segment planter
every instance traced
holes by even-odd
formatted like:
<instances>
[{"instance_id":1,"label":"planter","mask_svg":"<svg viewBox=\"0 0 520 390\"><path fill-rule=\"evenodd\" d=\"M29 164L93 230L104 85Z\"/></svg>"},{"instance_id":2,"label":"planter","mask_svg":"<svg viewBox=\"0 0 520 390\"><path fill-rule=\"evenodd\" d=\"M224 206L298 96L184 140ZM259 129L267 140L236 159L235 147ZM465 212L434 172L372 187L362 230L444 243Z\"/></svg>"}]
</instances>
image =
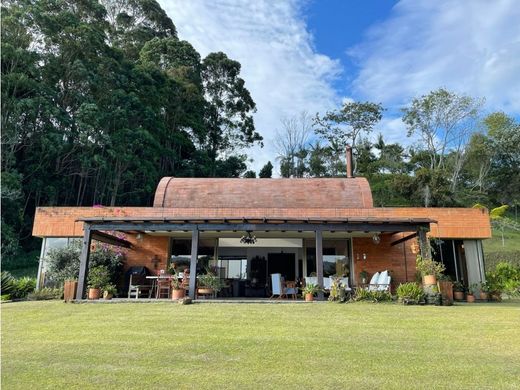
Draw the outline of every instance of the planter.
<instances>
[{"instance_id":1,"label":"planter","mask_svg":"<svg viewBox=\"0 0 520 390\"><path fill-rule=\"evenodd\" d=\"M172 300L177 300L181 299L185 297L185 290L183 289L173 289L172 292Z\"/></svg>"},{"instance_id":2,"label":"planter","mask_svg":"<svg viewBox=\"0 0 520 390\"><path fill-rule=\"evenodd\" d=\"M305 295L305 301L310 302L314 300L314 295L310 293L306 294Z\"/></svg>"},{"instance_id":3,"label":"planter","mask_svg":"<svg viewBox=\"0 0 520 390\"><path fill-rule=\"evenodd\" d=\"M487 301L488 301L489 297L489 294L486 292L482 292L481 290L480 295L480 300Z\"/></svg>"},{"instance_id":4,"label":"planter","mask_svg":"<svg viewBox=\"0 0 520 390\"><path fill-rule=\"evenodd\" d=\"M94 288L90 288L88 291L88 299L91 300L95 300L100 298L100 289Z\"/></svg>"},{"instance_id":5,"label":"planter","mask_svg":"<svg viewBox=\"0 0 520 390\"><path fill-rule=\"evenodd\" d=\"M214 292L215 291L211 288L198 288L197 291L197 295L208 296L213 296Z\"/></svg>"},{"instance_id":6,"label":"planter","mask_svg":"<svg viewBox=\"0 0 520 390\"><path fill-rule=\"evenodd\" d=\"M74 300L75 298L77 287L77 281L72 281L68 280L70 281L65 281L64 286L64 301L67 302Z\"/></svg>"},{"instance_id":7,"label":"planter","mask_svg":"<svg viewBox=\"0 0 520 390\"><path fill-rule=\"evenodd\" d=\"M494 292L490 294L491 300L493 301L500 302L502 300L501 295L502 294L498 292Z\"/></svg>"},{"instance_id":8,"label":"planter","mask_svg":"<svg viewBox=\"0 0 520 390\"><path fill-rule=\"evenodd\" d=\"M474 303L475 301L475 296L471 294L468 294L466 297L467 302L470 303Z\"/></svg>"},{"instance_id":9,"label":"planter","mask_svg":"<svg viewBox=\"0 0 520 390\"><path fill-rule=\"evenodd\" d=\"M103 298L106 300L111 300L113 298L113 294L111 293L109 293L105 291L103 295Z\"/></svg>"},{"instance_id":10,"label":"planter","mask_svg":"<svg viewBox=\"0 0 520 390\"><path fill-rule=\"evenodd\" d=\"M454 291L453 296L454 294L454 299L458 301L460 301L464 300L464 292L462 291Z\"/></svg>"},{"instance_id":11,"label":"planter","mask_svg":"<svg viewBox=\"0 0 520 390\"><path fill-rule=\"evenodd\" d=\"M427 286L432 285L436 285L437 283L436 276L434 275L426 275L424 276L423 277L423 285Z\"/></svg>"},{"instance_id":12,"label":"planter","mask_svg":"<svg viewBox=\"0 0 520 390\"><path fill-rule=\"evenodd\" d=\"M442 297L442 304L445 305L452 305L453 301L453 283L449 281L439 281L438 284L439 291Z\"/></svg>"}]
</instances>

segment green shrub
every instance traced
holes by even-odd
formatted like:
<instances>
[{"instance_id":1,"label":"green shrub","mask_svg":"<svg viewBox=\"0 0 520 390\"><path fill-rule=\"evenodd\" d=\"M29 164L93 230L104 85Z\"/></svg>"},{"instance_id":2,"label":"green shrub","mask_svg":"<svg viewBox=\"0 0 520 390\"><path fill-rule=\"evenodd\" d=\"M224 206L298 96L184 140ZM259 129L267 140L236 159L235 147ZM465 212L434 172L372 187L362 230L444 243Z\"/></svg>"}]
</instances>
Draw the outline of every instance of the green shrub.
<instances>
[{"instance_id":1,"label":"green shrub","mask_svg":"<svg viewBox=\"0 0 520 390\"><path fill-rule=\"evenodd\" d=\"M44 300L61 299L63 295L63 289L59 288L43 288L35 291L29 294L28 293L27 299L30 300L34 301L39 300Z\"/></svg>"},{"instance_id":2,"label":"green shrub","mask_svg":"<svg viewBox=\"0 0 520 390\"><path fill-rule=\"evenodd\" d=\"M520 267L505 262L498 263L493 271L486 274L487 284L490 292L500 293L504 293L511 297L520 296Z\"/></svg>"},{"instance_id":3,"label":"green shrub","mask_svg":"<svg viewBox=\"0 0 520 390\"><path fill-rule=\"evenodd\" d=\"M425 259L418 255L416 261L416 268L419 273L423 276L434 275L438 277L444 272L445 266L441 263L435 261L431 259Z\"/></svg>"},{"instance_id":4,"label":"green shrub","mask_svg":"<svg viewBox=\"0 0 520 390\"><path fill-rule=\"evenodd\" d=\"M355 301L363 301L376 302L374 303L380 302L391 301L393 296L387 291L371 291L364 289L357 289L355 298Z\"/></svg>"},{"instance_id":5,"label":"green shrub","mask_svg":"<svg viewBox=\"0 0 520 390\"><path fill-rule=\"evenodd\" d=\"M28 294L34 291L36 287L36 278L24 277L15 280L14 286L14 290L11 294L11 297L14 299L26 298Z\"/></svg>"},{"instance_id":6,"label":"green shrub","mask_svg":"<svg viewBox=\"0 0 520 390\"><path fill-rule=\"evenodd\" d=\"M424 292L422 288L419 284L412 282L408 283L404 283L399 285L396 291L399 300L404 303L411 303L418 304L424 297Z\"/></svg>"},{"instance_id":7,"label":"green shrub","mask_svg":"<svg viewBox=\"0 0 520 390\"><path fill-rule=\"evenodd\" d=\"M66 280L77 279L79 275L80 258L81 248L79 242L75 242L64 248L54 249L50 251L47 259L48 269L48 276L52 284L58 286L62 286ZM113 284L117 284L117 280L122 274L124 255L120 250L114 250L109 246L104 244L95 248L90 254L90 260L89 265L91 269L100 266L104 266L107 270L109 274L109 282Z\"/></svg>"},{"instance_id":8,"label":"green shrub","mask_svg":"<svg viewBox=\"0 0 520 390\"><path fill-rule=\"evenodd\" d=\"M110 284L110 275L108 270L106 266L95 266L90 269L88 275L88 288L100 289Z\"/></svg>"},{"instance_id":9,"label":"green shrub","mask_svg":"<svg viewBox=\"0 0 520 390\"><path fill-rule=\"evenodd\" d=\"M16 281L12 275L8 272L6 271L2 271L0 275L1 279L1 294L4 295L11 295L15 289L15 285Z\"/></svg>"}]
</instances>

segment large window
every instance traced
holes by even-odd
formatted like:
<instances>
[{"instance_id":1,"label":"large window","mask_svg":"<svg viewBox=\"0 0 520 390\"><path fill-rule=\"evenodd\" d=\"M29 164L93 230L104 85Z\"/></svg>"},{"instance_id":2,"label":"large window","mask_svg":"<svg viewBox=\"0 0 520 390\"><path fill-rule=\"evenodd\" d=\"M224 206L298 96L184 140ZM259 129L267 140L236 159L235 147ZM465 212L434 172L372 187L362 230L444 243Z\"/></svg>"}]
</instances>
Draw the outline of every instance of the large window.
<instances>
[{"instance_id":1,"label":"large window","mask_svg":"<svg viewBox=\"0 0 520 390\"><path fill-rule=\"evenodd\" d=\"M247 258L240 256L219 256L217 263L217 267L219 268L220 277L228 279L247 279Z\"/></svg>"},{"instance_id":2,"label":"large window","mask_svg":"<svg viewBox=\"0 0 520 390\"><path fill-rule=\"evenodd\" d=\"M347 277L350 275L351 263L349 254L351 253L351 242L349 238L344 240L324 240L323 245L323 277L336 276L343 276ZM312 246L307 246L306 253L307 263L306 261L307 271L307 276L315 275L316 271L316 249Z\"/></svg>"}]
</instances>

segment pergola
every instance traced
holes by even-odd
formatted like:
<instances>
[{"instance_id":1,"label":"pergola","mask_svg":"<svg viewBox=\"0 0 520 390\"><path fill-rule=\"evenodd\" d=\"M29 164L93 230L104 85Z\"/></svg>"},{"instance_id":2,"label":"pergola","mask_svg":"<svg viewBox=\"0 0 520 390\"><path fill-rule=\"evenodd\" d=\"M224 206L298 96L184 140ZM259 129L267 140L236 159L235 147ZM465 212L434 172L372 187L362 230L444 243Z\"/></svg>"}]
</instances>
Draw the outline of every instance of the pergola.
<instances>
[{"instance_id":1,"label":"pergola","mask_svg":"<svg viewBox=\"0 0 520 390\"><path fill-rule=\"evenodd\" d=\"M419 240L421 255L425 258L430 257L430 252L426 250L428 246L426 233L430 230L430 224L437 222L428 218L378 218L362 217L340 218L303 218L298 219L276 218L199 218L173 218L141 217L137 218L127 217L110 217L104 218L97 217L78 219L84 223L84 231L80 261L80 268L76 299L81 300L84 296L88 272L91 241L95 240L128 248L133 245L127 241L106 233L110 231L133 232L191 232L191 248L190 275L196 275L196 270L198 254L199 234L206 231L221 231L268 232L272 231L283 232L314 232L316 247L316 271L318 284L323 287L323 232L361 232L388 233L411 232L411 234L395 241L390 245L396 245L417 236ZM196 277L190 277L189 296L195 298Z\"/></svg>"}]
</instances>

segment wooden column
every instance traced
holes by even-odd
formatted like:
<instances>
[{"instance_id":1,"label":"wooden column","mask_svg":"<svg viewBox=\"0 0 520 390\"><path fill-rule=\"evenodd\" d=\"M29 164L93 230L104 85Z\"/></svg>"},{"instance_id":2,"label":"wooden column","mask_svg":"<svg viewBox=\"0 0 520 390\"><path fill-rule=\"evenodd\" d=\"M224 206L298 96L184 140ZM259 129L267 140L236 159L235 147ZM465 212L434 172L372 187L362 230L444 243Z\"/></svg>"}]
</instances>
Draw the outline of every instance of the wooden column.
<instances>
[{"instance_id":1,"label":"wooden column","mask_svg":"<svg viewBox=\"0 0 520 390\"><path fill-rule=\"evenodd\" d=\"M84 225L84 233L82 245L82 249L80 257L80 265L78 281L76 296L76 300L81 300L85 294L87 282L88 274L88 269L90 252L91 242L92 241L91 234L90 225L86 223Z\"/></svg>"},{"instance_id":2,"label":"wooden column","mask_svg":"<svg viewBox=\"0 0 520 390\"><path fill-rule=\"evenodd\" d=\"M316 246L316 266L317 282L321 289L324 285L323 280L323 247L322 230L315 230ZM318 300L323 300L324 296L323 291L318 292Z\"/></svg>"},{"instance_id":3,"label":"wooden column","mask_svg":"<svg viewBox=\"0 0 520 390\"><path fill-rule=\"evenodd\" d=\"M195 299L196 279L197 275L196 273L198 253L199 232L196 228L192 232L191 258L190 265L190 269L189 292L189 296L191 299Z\"/></svg>"},{"instance_id":4,"label":"wooden column","mask_svg":"<svg viewBox=\"0 0 520 390\"><path fill-rule=\"evenodd\" d=\"M418 236L421 257L424 259L431 259L431 252L430 247L426 233L426 230L424 230L420 228L417 232Z\"/></svg>"}]
</instances>

